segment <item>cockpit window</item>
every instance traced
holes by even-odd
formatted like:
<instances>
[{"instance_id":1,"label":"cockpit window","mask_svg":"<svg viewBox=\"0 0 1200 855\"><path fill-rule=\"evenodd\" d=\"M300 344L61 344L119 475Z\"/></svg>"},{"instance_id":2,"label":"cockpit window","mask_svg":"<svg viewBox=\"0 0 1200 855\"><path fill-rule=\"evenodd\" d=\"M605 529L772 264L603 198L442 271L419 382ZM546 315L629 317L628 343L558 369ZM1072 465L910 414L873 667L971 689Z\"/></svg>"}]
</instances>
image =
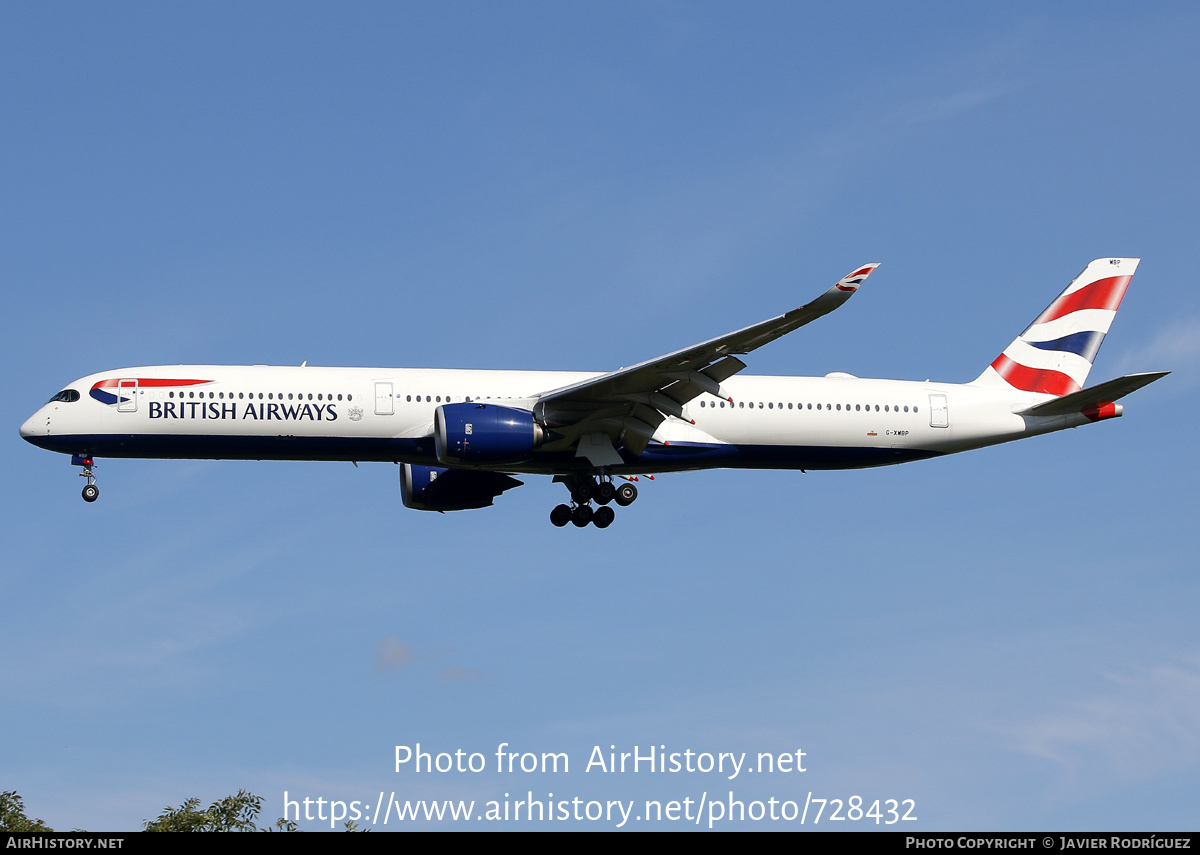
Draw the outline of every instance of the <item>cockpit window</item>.
<instances>
[{"instance_id":1,"label":"cockpit window","mask_svg":"<svg viewBox=\"0 0 1200 855\"><path fill-rule=\"evenodd\" d=\"M66 389L51 398L49 402L74 402L80 400L80 395L78 391L71 389Z\"/></svg>"}]
</instances>

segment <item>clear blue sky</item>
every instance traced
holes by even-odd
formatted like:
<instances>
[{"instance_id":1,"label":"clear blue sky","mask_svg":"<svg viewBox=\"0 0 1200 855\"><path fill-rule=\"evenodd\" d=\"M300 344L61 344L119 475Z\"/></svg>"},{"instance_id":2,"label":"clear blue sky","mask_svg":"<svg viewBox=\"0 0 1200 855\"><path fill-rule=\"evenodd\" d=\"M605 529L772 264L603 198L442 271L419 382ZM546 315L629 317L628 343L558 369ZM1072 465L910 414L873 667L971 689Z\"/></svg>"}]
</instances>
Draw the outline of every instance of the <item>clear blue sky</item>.
<instances>
[{"instance_id":1,"label":"clear blue sky","mask_svg":"<svg viewBox=\"0 0 1200 855\"><path fill-rule=\"evenodd\" d=\"M1200 301L1191 270L1196 237L1200 10L1194 4L667 4L6 4L0 7L0 264L4 298L0 355L15 385L4 401L0 615L0 782L55 828L135 829L167 805L249 789L266 797L266 818L282 814L284 794L371 802L383 791L407 798L500 798L504 792L584 799L839 798L915 799L918 829L1194 829L1200 781L1200 656L1195 424L1200 363ZM1085 264L1105 254L1144 258L1091 377L1170 368L1174 375L1128 399L1122 420L940 460L860 473L714 472L659 477L608 531L551 528L547 514L566 492L537 477L485 510L440 516L403 509L394 465L101 460L101 501L88 507L68 461L20 441L18 425L65 383L96 370L187 362L610 370L779 314L866 261L884 264L848 307L752 355L749 372L972 380ZM720 776L584 773L593 745L739 753L805 751L805 774ZM418 743L439 751L568 751L572 772L556 776L394 773L393 745Z\"/></svg>"}]
</instances>

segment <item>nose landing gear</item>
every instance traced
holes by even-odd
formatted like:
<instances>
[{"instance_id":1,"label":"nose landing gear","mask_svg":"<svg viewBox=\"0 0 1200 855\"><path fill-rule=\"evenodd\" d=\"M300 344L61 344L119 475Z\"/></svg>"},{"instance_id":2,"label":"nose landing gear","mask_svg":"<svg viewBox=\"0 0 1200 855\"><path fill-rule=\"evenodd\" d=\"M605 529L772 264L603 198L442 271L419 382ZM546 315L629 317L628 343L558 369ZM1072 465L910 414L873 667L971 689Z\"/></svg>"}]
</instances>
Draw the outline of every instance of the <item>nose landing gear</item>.
<instances>
[{"instance_id":1,"label":"nose landing gear","mask_svg":"<svg viewBox=\"0 0 1200 855\"><path fill-rule=\"evenodd\" d=\"M99 490L96 484L96 480L92 468L94 464L94 460L88 456L72 455L72 465L82 466L83 468L79 475L87 479L87 483L82 492L82 497L85 502L91 503L96 501L99 495Z\"/></svg>"}]
</instances>

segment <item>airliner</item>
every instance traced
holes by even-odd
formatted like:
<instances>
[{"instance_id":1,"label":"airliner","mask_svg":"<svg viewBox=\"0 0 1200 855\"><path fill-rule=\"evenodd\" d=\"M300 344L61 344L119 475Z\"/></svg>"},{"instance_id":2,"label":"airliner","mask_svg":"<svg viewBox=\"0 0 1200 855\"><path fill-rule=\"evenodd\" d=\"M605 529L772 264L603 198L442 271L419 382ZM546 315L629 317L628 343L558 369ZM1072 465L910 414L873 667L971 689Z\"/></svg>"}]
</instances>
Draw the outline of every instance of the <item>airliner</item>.
<instances>
[{"instance_id":1,"label":"airliner","mask_svg":"<svg viewBox=\"0 0 1200 855\"><path fill-rule=\"evenodd\" d=\"M21 426L20 435L35 446L69 455L86 479L83 499L97 500L94 458L181 458L265 460L387 461L399 465L402 502L407 508L441 512L489 507L500 494L523 483L515 475L547 475L566 486L571 498L549 514L553 525L606 528L616 519L612 504L624 507L635 501L642 476L721 467L802 470L865 468L921 460L1106 420L1123 414L1118 400L1170 372L1139 373L1084 387L1094 360L1139 262L1136 258L1095 259L975 380L964 384L865 379L839 372L820 377L745 376L742 357L842 306L879 266L863 264L812 301L775 318L645 362L606 373L534 371L187 365L128 368L88 375L64 387Z\"/></svg>"}]
</instances>

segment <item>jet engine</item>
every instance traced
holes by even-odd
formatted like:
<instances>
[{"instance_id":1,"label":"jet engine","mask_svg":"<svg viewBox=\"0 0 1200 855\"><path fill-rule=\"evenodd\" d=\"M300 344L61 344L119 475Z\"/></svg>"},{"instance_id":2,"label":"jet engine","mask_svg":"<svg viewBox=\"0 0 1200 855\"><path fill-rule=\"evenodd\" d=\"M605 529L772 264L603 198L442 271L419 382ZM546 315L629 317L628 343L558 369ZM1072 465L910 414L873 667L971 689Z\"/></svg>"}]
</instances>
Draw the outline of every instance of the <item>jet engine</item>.
<instances>
[{"instance_id":1,"label":"jet engine","mask_svg":"<svg viewBox=\"0 0 1200 855\"><path fill-rule=\"evenodd\" d=\"M501 473L485 471L458 470L403 463L400 468L401 490L403 504L410 509L444 512L480 508L491 506L494 498L509 489L522 485L521 481Z\"/></svg>"},{"instance_id":2,"label":"jet engine","mask_svg":"<svg viewBox=\"0 0 1200 855\"><path fill-rule=\"evenodd\" d=\"M435 412L435 442L437 459L442 463L486 465L518 462L529 458L535 448L545 441L546 433L536 421L530 411L477 402L466 402L439 406Z\"/></svg>"}]
</instances>

